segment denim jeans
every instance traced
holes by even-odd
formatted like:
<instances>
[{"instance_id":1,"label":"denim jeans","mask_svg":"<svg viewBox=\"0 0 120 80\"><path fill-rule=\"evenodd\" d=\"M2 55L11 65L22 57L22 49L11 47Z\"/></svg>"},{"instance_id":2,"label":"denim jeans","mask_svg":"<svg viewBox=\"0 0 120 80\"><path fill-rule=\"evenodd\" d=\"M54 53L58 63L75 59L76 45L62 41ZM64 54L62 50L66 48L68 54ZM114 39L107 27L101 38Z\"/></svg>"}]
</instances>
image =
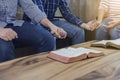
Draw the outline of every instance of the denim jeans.
<instances>
[{"instance_id":1,"label":"denim jeans","mask_svg":"<svg viewBox=\"0 0 120 80\"><path fill-rule=\"evenodd\" d=\"M54 50L55 48L56 41L55 39L50 32L41 26L39 25L40 26L36 26L27 22L25 22L21 27L10 25L6 26L6 28L12 28L18 35L18 39L15 39L11 41L5 41L1 39L0 40L0 62L1 62L13 59L14 57L14 44L13 46L14 42L16 45L16 43L21 45L22 46L32 46L36 49L36 53L38 53Z\"/></svg>"},{"instance_id":2,"label":"denim jeans","mask_svg":"<svg viewBox=\"0 0 120 80\"><path fill-rule=\"evenodd\" d=\"M72 44L77 44L81 43L85 41L85 36L84 29L81 28L66 21L60 20L54 20L56 21L52 21L52 23L59 27L63 28L67 33L67 37L71 38L72 40Z\"/></svg>"},{"instance_id":3,"label":"denim jeans","mask_svg":"<svg viewBox=\"0 0 120 80\"><path fill-rule=\"evenodd\" d=\"M99 40L106 40L110 38L112 40L119 38L120 38L120 25L116 26L115 27L110 29L106 29L104 26L100 26L98 30L96 32L96 39ZM112 19L105 19L102 23L102 24L107 25L109 21L112 21Z\"/></svg>"}]
</instances>

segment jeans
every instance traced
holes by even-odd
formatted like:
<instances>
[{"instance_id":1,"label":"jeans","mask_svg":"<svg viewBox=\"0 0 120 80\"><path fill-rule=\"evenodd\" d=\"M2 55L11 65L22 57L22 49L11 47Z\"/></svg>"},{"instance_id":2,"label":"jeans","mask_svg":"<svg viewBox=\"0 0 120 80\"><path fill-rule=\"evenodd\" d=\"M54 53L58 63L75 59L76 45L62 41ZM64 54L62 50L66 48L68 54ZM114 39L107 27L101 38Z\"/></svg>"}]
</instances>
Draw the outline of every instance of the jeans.
<instances>
[{"instance_id":1,"label":"jeans","mask_svg":"<svg viewBox=\"0 0 120 80\"><path fill-rule=\"evenodd\" d=\"M72 40L72 44L77 44L81 43L85 41L85 36L84 29L81 28L66 21L58 20L54 20L56 21L52 21L52 23L59 27L63 28L67 33L67 37L71 38Z\"/></svg>"},{"instance_id":2,"label":"jeans","mask_svg":"<svg viewBox=\"0 0 120 80\"><path fill-rule=\"evenodd\" d=\"M27 22L25 22L21 27L10 25L9 25L4 28L12 28L18 35L18 39L15 39L11 41L5 41L1 39L0 40L0 62L2 62L13 59L14 57L14 45L12 44L16 44L16 43L21 45L22 46L32 46L36 49L36 53L46 52L47 51L51 51L55 49L56 40L55 39L51 33L47 30L41 26L39 25L40 26L36 26Z\"/></svg>"},{"instance_id":3,"label":"jeans","mask_svg":"<svg viewBox=\"0 0 120 80\"><path fill-rule=\"evenodd\" d=\"M116 26L115 27L110 29L106 29L104 26L100 26L98 30L96 32L96 39L99 40L106 40L110 38L112 40L119 38L120 38L120 25ZM102 24L107 25L109 21L112 21L112 19L105 19L102 23Z\"/></svg>"}]
</instances>

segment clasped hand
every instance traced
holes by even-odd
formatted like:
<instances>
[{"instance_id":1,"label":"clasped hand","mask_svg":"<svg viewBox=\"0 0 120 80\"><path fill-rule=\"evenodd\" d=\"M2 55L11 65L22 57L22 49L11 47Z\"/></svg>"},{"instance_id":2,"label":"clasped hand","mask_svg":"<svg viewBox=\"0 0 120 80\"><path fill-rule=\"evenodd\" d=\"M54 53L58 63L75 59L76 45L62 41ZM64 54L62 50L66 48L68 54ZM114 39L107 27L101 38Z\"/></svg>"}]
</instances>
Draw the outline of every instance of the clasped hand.
<instances>
[{"instance_id":1,"label":"clasped hand","mask_svg":"<svg viewBox=\"0 0 120 80\"><path fill-rule=\"evenodd\" d=\"M96 20L92 20L92 21L87 22L89 23L84 23L80 26L83 28L87 30L91 31L95 30L98 25L96 22Z\"/></svg>"},{"instance_id":2,"label":"clasped hand","mask_svg":"<svg viewBox=\"0 0 120 80\"><path fill-rule=\"evenodd\" d=\"M100 22L96 20L92 21L93 22L89 21L92 22L90 24L93 30L97 29L101 26L105 27L106 29L110 29L118 25L119 25L120 21L118 20L113 20L108 22L107 25L103 24Z\"/></svg>"},{"instance_id":3,"label":"clasped hand","mask_svg":"<svg viewBox=\"0 0 120 80\"><path fill-rule=\"evenodd\" d=\"M17 33L13 30L10 28L0 28L0 38L6 41L10 41L16 38L18 38Z\"/></svg>"},{"instance_id":4,"label":"clasped hand","mask_svg":"<svg viewBox=\"0 0 120 80\"><path fill-rule=\"evenodd\" d=\"M60 39L65 39L67 35L66 31L63 30L63 29L56 26L53 26L49 29L51 29L51 33L56 37Z\"/></svg>"}]
</instances>

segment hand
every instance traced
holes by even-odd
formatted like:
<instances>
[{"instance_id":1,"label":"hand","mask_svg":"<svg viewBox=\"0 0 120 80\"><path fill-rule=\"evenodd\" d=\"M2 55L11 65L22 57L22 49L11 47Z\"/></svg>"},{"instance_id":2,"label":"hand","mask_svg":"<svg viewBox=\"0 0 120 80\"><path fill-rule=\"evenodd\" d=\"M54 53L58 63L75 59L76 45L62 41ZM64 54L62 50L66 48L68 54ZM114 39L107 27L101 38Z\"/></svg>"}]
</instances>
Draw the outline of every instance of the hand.
<instances>
[{"instance_id":1,"label":"hand","mask_svg":"<svg viewBox=\"0 0 120 80\"><path fill-rule=\"evenodd\" d=\"M119 25L119 21L118 20L115 20L108 22L108 25L104 27L107 29L113 28L114 27L118 25Z\"/></svg>"},{"instance_id":2,"label":"hand","mask_svg":"<svg viewBox=\"0 0 120 80\"><path fill-rule=\"evenodd\" d=\"M67 34L63 29L56 26L53 26L49 29L51 29L51 33L58 38L62 39L66 38Z\"/></svg>"},{"instance_id":3,"label":"hand","mask_svg":"<svg viewBox=\"0 0 120 80\"><path fill-rule=\"evenodd\" d=\"M67 34L63 29L56 26L50 21L46 18L43 19L39 22L46 27L48 27L51 31L52 34L58 38L62 39L66 38Z\"/></svg>"},{"instance_id":4,"label":"hand","mask_svg":"<svg viewBox=\"0 0 120 80\"><path fill-rule=\"evenodd\" d=\"M65 31L61 28L57 27L59 28L57 30L61 37L61 39L65 39L67 35L66 31Z\"/></svg>"},{"instance_id":5,"label":"hand","mask_svg":"<svg viewBox=\"0 0 120 80\"><path fill-rule=\"evenodd\" d=\"M0 38L6 41L10 41L16 38L18 38L17 33L10 28L0 28Z\"/></svg>"},{"instance_id":6,"label":"hand","mask_svg":"<svg viewBox=\"0 0 120 80\"><path fill-rule=\"evenodd\" d=\"M81 27L87 30L90 30L91 32L91 28L88 24L84 23L80 25Z\"/></svg>"},{"instance_id":7,"label":"hand","mask_svg":"<svg viewBox=\"0 0 120 80\"><path fill-rule=\"evenodd\" d=\"M96 29L99 24L96 20L91 20L93 21L90 21L87 23L90 27L91 32L92 31Z\"/></svg>"}]
</instances>

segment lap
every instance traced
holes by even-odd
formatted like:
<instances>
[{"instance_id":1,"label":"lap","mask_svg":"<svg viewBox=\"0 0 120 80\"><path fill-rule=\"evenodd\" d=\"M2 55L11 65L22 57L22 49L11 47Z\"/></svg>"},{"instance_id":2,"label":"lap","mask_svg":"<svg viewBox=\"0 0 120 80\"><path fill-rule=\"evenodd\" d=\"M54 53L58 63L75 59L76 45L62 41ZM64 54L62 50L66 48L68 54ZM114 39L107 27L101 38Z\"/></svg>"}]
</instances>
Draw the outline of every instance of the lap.
<instances>
[{"instance_id":1,"label":"lap","mask_svg":"<svg viewBox=\"0 0 120 80\"><path fill-rule=\"evenodd\" d=\"M13 45L12 41L7 41L0 39L0 48L9 47L13 46Z\"/></svg>"},{"instance_id":2,"label":"lap","mask_svg":"<svg viewBox=\"0 0 120 80\"><path fill-rule=\"evenodd\" d=\"M70 23L66 21L60 20L56 21L52 21L52 23L59 27L63 28L67 33L69 35L74 35L74 33L79 32L84 33L84 29L83 29L76 25Z\"/></svg>"},{"instance_id":3,"label":"lap","mask_svg":"<svg viewBox=\"0 0 120 80\"><path fill-rule=\"evenodd\" d=\"M99 29L97 30L97 34L98 34L102 35L100 34L106 35L106 34L110 36L112 40L113 39L120 38L120 25L116 26L115 27L110 29L106 29L105 27L101 25ZM110 19L106 18L108 19L103 20L102 24L107 25L109 21L112 21L112 19Z\"/></svg>"},{"instance_id":4,"label":"lap","mask_svg":"<svg viewBox=\"0 0 120 80\"><path fill-rule=\"evenodd\" d=\"M81 29L81 30L83 29L79 27L66 21L60 20L56 20L58 21L52 21L52 23L59 27L60 27L66 30L66 29L69 30L77 29L75 30ZM72 28L73 29L71 29L71 28Z\"/></svg>"},{"instance_id":5,"label":"lap","mask_svg":"<svg viewBox=\"0 0 120 80\"><path fill-rule=\"evenodd\" d=\"M53 37L51 33L43 27L39 25L40 26L32 24L31 24L27 22L25 22L21 27L15 26L7 26L7 28L12 28L18 35L18 39L13 40L14 43L20 43L22 46L22 44L25 45L23 44L27 45L37 42L39 39L39 41L43 41L46 37Z\"/></svg>"}]
</instances>

